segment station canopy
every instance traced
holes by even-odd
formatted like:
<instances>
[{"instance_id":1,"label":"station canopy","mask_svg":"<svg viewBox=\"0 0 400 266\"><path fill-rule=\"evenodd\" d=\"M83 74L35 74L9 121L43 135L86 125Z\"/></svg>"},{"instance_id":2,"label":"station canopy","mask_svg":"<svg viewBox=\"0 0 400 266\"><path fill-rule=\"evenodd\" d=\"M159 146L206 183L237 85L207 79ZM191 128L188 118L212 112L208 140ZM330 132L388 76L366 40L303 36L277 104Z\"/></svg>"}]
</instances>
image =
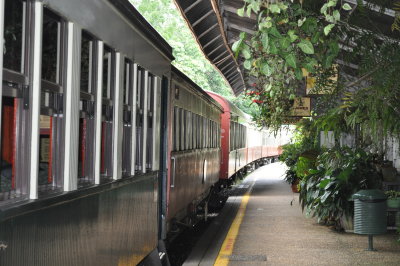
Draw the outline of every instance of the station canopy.
<instances>
[{"instance_id":1,"label":"station canopy","mask_svg":"<svg viewBox=\"0 0 400 266\"><path fill-rule=\"evenodd\" d=\"M241 0L174 0L182 15L188 25L203 53L206 57L218 70L228 82L233 92L236 96L243 92L249 86L254 82L249 76L243 66L244 58L241 57L235 58L231 48L234 42L238 40L240 32L245 32L250 36L254 33L257 26L257 17L253 12L250 17L242 17L237 14L237 10L243 7L245 1ZM399 39L399 33L390 29L396 15L394 9L383 8L373 3L378 1L371 0L371 2L362 0L344 0L343 3L347 2L355 10L358 4L361 3L367 7L369 14L365 19L369 19L374 21L377 31L381 34L394 39ZM350 22L356 30L369 30L362 26L367 24L359 17L354 23ZM355 66L344 62L336 62L350 66Z\"/></svg>"}]
</instances>

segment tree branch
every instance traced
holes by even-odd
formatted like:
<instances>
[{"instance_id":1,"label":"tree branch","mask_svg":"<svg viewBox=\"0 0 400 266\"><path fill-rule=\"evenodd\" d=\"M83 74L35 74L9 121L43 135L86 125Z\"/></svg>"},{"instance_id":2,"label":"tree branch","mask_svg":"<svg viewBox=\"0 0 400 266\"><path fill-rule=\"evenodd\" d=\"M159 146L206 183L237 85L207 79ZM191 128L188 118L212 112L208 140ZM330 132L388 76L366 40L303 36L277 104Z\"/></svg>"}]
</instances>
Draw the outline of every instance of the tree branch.
<instances>
[{"instance_id":1,"label":"tree branch","mask_svg":"<svg viewBox=\"0 0 400 266\"><path fill-rule=\"evenodd\" d=\"M358 79L356 80L351 82L344 85L346 87L351 87L359 83L364 80L369 78L371 76L381 68L385 66L386 64L384 65L379 65L377 66L373 69Z\"/></svg>"}]
</instances>

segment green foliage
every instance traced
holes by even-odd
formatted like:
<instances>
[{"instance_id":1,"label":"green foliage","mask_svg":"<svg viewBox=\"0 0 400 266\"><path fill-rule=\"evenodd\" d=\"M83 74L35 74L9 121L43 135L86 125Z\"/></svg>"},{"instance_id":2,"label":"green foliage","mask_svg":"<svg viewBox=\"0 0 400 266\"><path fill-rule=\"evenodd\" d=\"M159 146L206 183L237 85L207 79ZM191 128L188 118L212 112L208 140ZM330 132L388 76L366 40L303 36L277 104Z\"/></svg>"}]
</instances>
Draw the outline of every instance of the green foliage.
<instances>
[{"instance_id":1,"label":"green foliage","mask_svg":"<svg viewBox=\"0 0 400 266\"><path fill-rule=\"evenodd\" d=\"M283 151L279 159L286 164L289 168L286 172L285 181L291 184L295 183L295 181L304 177L308 175L308 169L312 167L315 163L315 159L319 153L319 148L316 141L316 135L310 130L310 126L312 125L310 120L304 119L298 123L297 128L294 134L293 143L284 145L283 147Z\"/></svg>"},{"instance_id":2,"label":"green foliage","mask_svg":"<svg viewBox=\"0 0 400 266\"><path fill-rule=\"evenodd\" d=\"M129 0L150 23L168 42L173 48L173 53L176 60L172 63L189 77L203 89L215 92L227 98L232 101L245 112L251 114L256 111L255 106L251 104L251 100L246 99L242 96L235 98L226 82L211 64L205 59L186 24L183 20L181 15L177 10L172 1L168 0Z\"/></svg>"},{"instance_id":3,"label":"green foliage","mask_svg":"<svg viewBox=\"0 0 400 266\"><path fill-rule=\"evenodd\" d=\"M390 190L389 191L385 191L385 193L389 200L390 199L395 199L400 198L400 191Z\"/></svg>"},{"instance_id":4,"label":"green foliage","mask_svg":"<svg viewBox=\"0 0 400 266\"><path fill-rule=\"evenodd\" d=\"M343 215L352 216L354 206L350 200L352 195L360 189L369 189L381 187L380 181L381 177L375 166L376 160L375 156L367 153L361 149L351 149L347 147L338 147L326 151L319 155L316 162L317 167L309 169L310 174L301 180L300 200L303 210L306 208L311 212L313 217L317 217L319 222L330 224L340 227L340 218Z\"/></svg>"},{"instance_id":5,"label":"green foliage","mask_svg":"<svg viewBox=\"0 0 400 266\"><path fill-rule=\"evenodd\" d=\"M396 31L394 30L400 31L400 1L394 3L394 7L393 8L396 12L394 21L392 25L392 31Z\"/></svg>"},{"instance_id":6,"label":"green foliage","mask_svg":"<svg viewBox=\"0 0 400 266\"><path fill-rule=\"evenodd\" d=\"M318 73L322 75L328 72L332 72L332 64L338 53L338 31L334 30L341 14L337 9L337 0L326 1L322 6L319 13L311 12L303 8L303 6L295 1L276 1L274 4L259 0L245 0L243 8L238 11L239 15L246 16L252 12L258 14L258 29L249 40L245 34L241 34L239 39L232 47L236 55L240 55L245 59L244 67L249 70L249 76L257 81L249 91L258 93L247 93L248 97L257 105L259 112L254 118L258 125L278 130L282 124L291 122L292 108L297 88L301 87L303 83L302 68L306 69L311 73Z\"/></svg>"}]
</instances>

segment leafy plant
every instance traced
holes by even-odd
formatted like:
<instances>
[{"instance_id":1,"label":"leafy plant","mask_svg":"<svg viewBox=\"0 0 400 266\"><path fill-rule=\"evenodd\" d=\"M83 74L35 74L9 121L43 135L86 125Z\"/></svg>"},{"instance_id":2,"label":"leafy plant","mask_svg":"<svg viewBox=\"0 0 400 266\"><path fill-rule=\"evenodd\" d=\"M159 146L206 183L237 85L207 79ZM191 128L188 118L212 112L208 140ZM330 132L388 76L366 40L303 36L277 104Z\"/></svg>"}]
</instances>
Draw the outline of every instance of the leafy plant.
<instances>
[{"instance_id":1,"label":"leafy plant","mask_svg":"<svg viewBox=\"0 0 400 266\"><path fill-rule=\"evenodd\" d=\"M297 96L295 90L303 85L304 71L320 76L331 76L335 70L333 63L339 52L339 32L337 22L341 19L337 0L328 0L319 5L318 11L303 8L303 1L277 1L273 2L258 0L245 0L245 6L237 11L239 16L249 16L253 11L258 17L258 29L249 40L246 33L241 33L240 38L232 47L237 57L239 53L244 59L244 66L249 72L249 78L256 80L254 86L246 93L259 108L259 113L254 118L259 125L269 127L278 130L282 124L294 121L292 107ZM316 78L316 87L326 86L327 79ZM342 9L349 10L350 6L346 4Z\"/></svg>"},{"instance_id":2,"label":"leafy plant","mask_svg":"<svg viewBox=\"0 0 400 266\"><path fill-rule=\"evenodd\" d=\"M331 149L321 154L317 160L317 167L309 170L310 174L301 180L300 200L303 210L306 208L312 212L313 217L317 217L319 222L330 224L340 227L340 218L342 215L353 216L353 205L350 199L352 195L360 189L375 188L379 187L381 178L374 164L375 157L360 149L353 150L348 147Z\"/></svg>"},{"instance_id":3,"label":"leafy plant","mask_svg":"<svg viewBox=\"0 0 400 266\"><path fill-rule=\"evenodd\" d=\"M310 132L311 121L306 119L300 121L297 125L297 129L294 133L293 139L294 143L283 145L283 151L280 157L280 161L284 162L289 168L286 172L285 181L293 185L295 182L308 174L308 169L313 165L316 158L319 153L319 149L317 143L315 139L316 135Z\"/></svg>"},{"instance_id":4,"label":"leafy plant","mask_svg":"<svg viewBox=\"0 0 400 266\"><path fill-rule=\"evenodd\" d=\"M386 196L387 194L388 199L395 199L400 198L400 191L390 190L389 191L385 191Z\"/></svg>"},{"instance_id":5,"label":"leafy plant","mask_svg":"<svg viewBox=\"0 0 400 266\"><path fill-rule=\"evenodd\" d=\"M299 178L293 170L288 169L285 174L285 176L284 180L288 183L292 185L296 183L299 179Z\"/></svg>"}]
</instances>

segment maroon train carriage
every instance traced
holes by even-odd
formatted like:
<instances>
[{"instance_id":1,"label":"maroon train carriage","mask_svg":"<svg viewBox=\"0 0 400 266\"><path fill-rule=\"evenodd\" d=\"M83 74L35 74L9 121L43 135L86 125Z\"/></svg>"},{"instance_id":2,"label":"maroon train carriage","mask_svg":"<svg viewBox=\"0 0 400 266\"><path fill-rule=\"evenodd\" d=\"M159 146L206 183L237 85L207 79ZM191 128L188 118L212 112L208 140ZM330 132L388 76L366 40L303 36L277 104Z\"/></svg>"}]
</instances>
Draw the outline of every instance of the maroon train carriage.
<instances>
[{"instance_id":1,"label":"maroon train carriage","mask_svg":"<svg viewBox=\"0 0 400 266\"><path fill-rule=\"evenodd\" d=\"M267 130L260 131L251 125L249 116L243 112L233 104L222 96L212 92L207 93L222 106L223 112L221 115L221 152L220 179L224 185L228 185L232 177L236 174L242 172L247 165L252 164L258 164L270 159L275 158L281 154L280 139L271 136Z\"/></svg>"}]
</instances>

